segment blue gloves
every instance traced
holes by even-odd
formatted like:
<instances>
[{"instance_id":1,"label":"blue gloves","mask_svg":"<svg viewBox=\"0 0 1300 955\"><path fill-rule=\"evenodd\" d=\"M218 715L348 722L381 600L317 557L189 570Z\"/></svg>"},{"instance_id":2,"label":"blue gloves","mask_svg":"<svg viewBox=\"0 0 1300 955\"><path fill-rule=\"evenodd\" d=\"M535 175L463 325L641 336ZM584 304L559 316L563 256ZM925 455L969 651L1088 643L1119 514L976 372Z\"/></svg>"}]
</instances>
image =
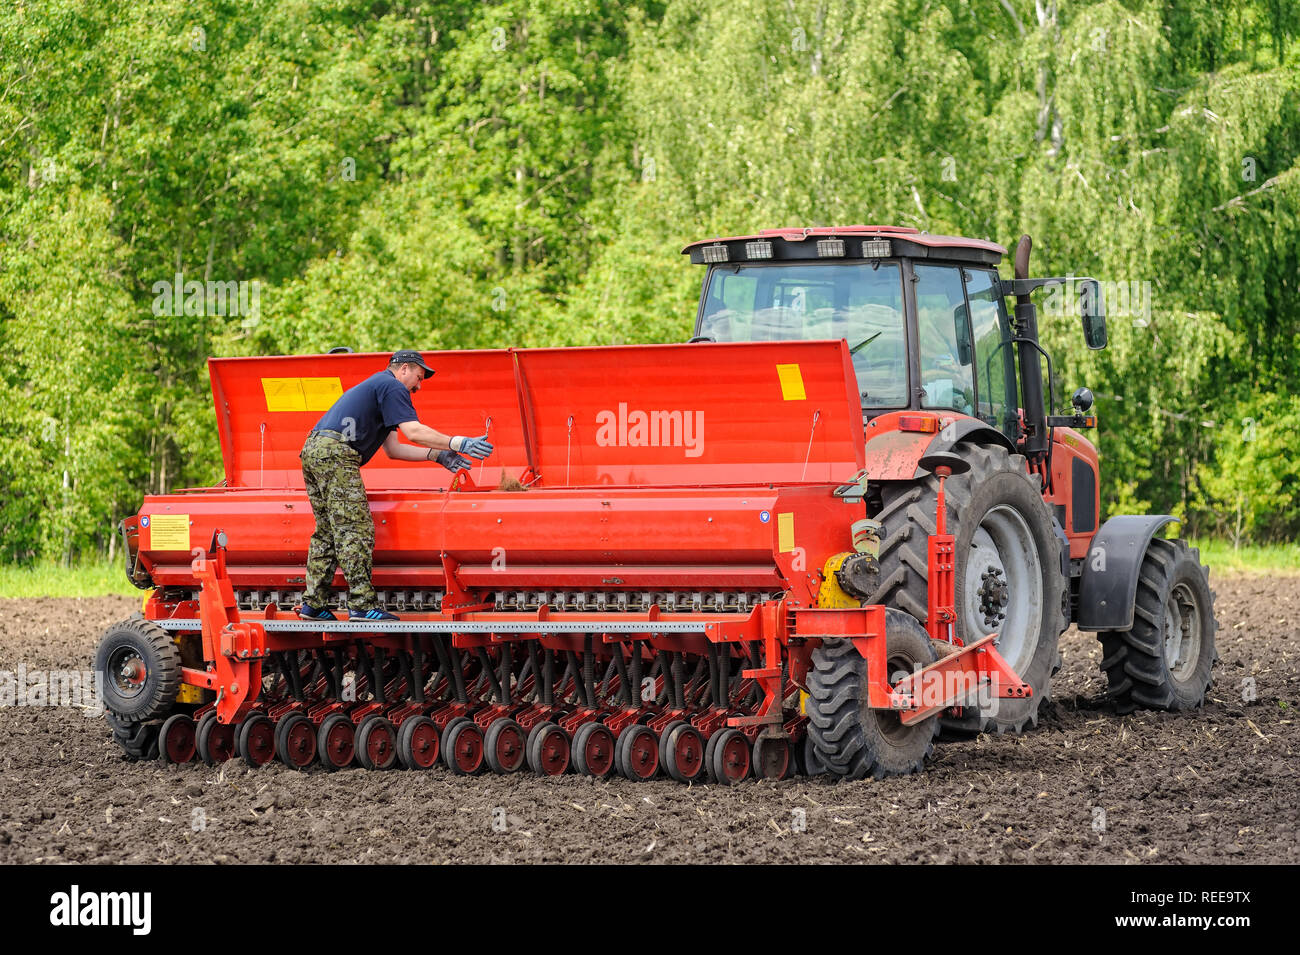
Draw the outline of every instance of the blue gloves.
<instances>
[{"instance_id":1,"label":"blue gloves","mask_svg":"<svg viewBox=\"0 0 1300 955\"><path fill-rule=\"evenodd\" d=\"M487 439L486 434L481 437L475 438L463 436L452 437L450 443L450 449L455 452L479 459L485 458L493 452L493 446Z\"/></svg>"},{"instance_id":2,"label":"blue gloves","mask_svg":"<svg viewBox=\"0 0 1300 955\"><path fill-rule=\"evenodd\" d=\"M454 474L461 470L467 470L472 467L471 462L452 451L445 450L437 453L434 457L435 461Z\"/></svg>"}]
</instances>

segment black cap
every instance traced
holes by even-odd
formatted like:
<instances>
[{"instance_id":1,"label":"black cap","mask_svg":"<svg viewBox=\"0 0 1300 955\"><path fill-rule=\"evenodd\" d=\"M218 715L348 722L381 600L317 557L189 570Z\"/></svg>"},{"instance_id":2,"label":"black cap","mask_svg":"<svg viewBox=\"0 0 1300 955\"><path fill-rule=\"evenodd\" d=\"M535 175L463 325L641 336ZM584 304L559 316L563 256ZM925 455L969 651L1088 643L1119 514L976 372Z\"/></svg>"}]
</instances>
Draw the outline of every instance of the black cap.
<instances>
[{"instance_id":1,"label":"black cap","mask_svg":"<svg viewBox=\"0 0 1300 955\"><path fill-rule=\"evenodd\" d=\"M433 369L427 365L419 353L416 351L408 349L404 349L395 352L390 360L390 364L411 363L415 364L422 368L426 379L435 373Z\"/></svg>"}]
</instances>

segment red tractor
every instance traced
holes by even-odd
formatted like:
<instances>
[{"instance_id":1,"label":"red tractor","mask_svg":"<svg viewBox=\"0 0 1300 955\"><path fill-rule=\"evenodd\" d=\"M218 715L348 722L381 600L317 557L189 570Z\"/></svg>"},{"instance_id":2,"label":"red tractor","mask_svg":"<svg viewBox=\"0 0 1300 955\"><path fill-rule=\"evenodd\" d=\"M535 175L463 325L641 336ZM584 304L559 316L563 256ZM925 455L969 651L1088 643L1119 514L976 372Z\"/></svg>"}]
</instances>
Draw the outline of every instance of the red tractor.
<instances>
[{"instance_id":1,"label":"red tractor","mask_svg":"<svg viewBox=\"0 0 1300 955\"><path fill-rule=\"evenodd\" d=\"M219 486L153 496L123 526L129 578L148 593L142 613L105 633L97 657L115 736L130 756L311 766L426 769L440 761L455 773L520 771L720 781L818 771L853 779L919 770L940 733L1017 732L1034 722L1059 663L1058 638L1070 623L1100 633L1111 692L1120 709L1197 707L1210 682L1215 624L1207 572L1186 542L1155 537L1173 517L1114 516L1099 527L1097 452L1079 430L1095 426L1088 390L1075 391L1071 414L1050 415L1051 362L1038 343L1033 291L1057 280L1027 278L1028 240L1021 240L1011 281L998 277L1001 246L894 227L778 230L693 244L684 251L707 268L694 339L679 345L449 352L425 355L440 376L415 398L420 417L454 433L490 433L496 452L466 477L379 457L362 469L377 530L373 582L397 622L301 621L288 610L300 601L311 516L296 455L308 430L341 392L383 365L383 357L350 354L210 360L226 476ZM1106 344L1098 283L1078 281L1087 344Z\"/></svg>"},{"instance_id":2,"label":"red tractor","mask_svg":"<svg viewBox=\"0 0 1300 955\"><path fill-rule=\"evenodd\" d=\"M998 631L1000 652L1036 692L985 717L971 708L940 721L952 733L1020 731L1033 722L1059 664L1058 637L1071 623L1099 634L1111 693L1122 713L1138 707L1183 709L1200 705L1210 682L1215 624L1207 570L1185 541L1155 538L1175 517L1112 515L1101 527L1097 451L1079 430L1096 427L1090 390L1079 388L1070 415L1052 415L1044 397L1043 362L1053 395L1051 360L1039 344L1033 291L1050 286L1060 303L1075 288L1087 347L1105 348L1104 298L1094 279L1029 279L1029 236L1017 247L1013 280L1000 279L996 268L1007 250L991 242L921 233L912 228L859 227L769 230L756 235L696 243L686 248L692 262L708 265L693 341L752 341L840 337L849 341L866 430L867 511L883 528L879 557L881 583L869 598L927 621L927 537L934 533L938 481L919 466L925 456L945 451L963 458L970 470L948 483L948 519L957 543L956 632L963 641Z\"/></svg>"}]
</instances>

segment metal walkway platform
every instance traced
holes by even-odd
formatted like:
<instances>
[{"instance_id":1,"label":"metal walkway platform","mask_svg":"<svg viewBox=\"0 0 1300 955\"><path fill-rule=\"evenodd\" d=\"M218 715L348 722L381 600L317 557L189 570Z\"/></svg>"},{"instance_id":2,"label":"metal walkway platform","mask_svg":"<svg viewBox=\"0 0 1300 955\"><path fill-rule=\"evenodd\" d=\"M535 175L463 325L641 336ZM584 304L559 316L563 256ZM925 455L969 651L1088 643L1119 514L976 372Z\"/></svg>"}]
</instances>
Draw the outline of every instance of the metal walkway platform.
<instances>
[{"instance_id":1,"label":"metal walkway platform","mask_svg":"<svg viewBox=\"0 0 1300 955\"><path fill-rule=\"evenodd\" d=\"M725 620L711 622L658 620L654 621L573 621L537 620L513 622L470 622L413 620L409 621L323 621L284 619L268 620L247 616L242 622L258 623L268 632L365 633L538 633L543 634L566 633L704 633ZM201 631L201 620L197 618L171 618L148 621L168 632Z\"/></svg>"}]
</instances>

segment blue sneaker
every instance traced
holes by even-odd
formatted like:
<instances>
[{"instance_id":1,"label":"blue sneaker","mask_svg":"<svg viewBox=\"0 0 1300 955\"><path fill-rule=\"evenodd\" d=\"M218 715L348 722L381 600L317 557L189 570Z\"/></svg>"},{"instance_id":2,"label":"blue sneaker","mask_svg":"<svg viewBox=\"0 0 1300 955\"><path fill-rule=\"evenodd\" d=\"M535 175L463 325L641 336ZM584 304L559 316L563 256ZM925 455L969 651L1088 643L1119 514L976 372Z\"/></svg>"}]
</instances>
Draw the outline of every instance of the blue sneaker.
<instances>
[{"instance_id":1,"label":"blue sneaker","mask_svg":"<svg viewBox=\"0 0 1300 955\"><path fill-rule=\"evenodd\" d=\"M337 618L328 609L320 608L314 608L305 603L296 609L296 613L301 619L310 620L336 620Z\"/></svg>"},{"instance_id":2,"label":"blue sneaker","mask_svg":"<svg viewBox=\"0 0 1300 955\"><path fill-rule=\"evenodd\" d=\"M396 615L377 609L365 610L367 611L349 610L349 621L394 621L399 619Z\"/></svg>"}]
</instances>

